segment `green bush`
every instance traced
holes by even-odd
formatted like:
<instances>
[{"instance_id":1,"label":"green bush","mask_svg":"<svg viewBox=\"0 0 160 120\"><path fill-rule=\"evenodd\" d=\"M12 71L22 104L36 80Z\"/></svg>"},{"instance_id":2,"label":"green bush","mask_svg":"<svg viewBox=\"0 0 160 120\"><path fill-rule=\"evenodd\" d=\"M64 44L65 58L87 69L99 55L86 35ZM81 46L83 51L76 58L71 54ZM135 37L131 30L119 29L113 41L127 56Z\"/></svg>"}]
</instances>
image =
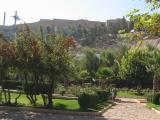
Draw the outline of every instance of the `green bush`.
<instances>
[{"instance_id":1,"label":"green bush","mask_svg":"<svg viewBox=\"0 0 160 120\"><path fill-rule=\"evenodd\" d=\"M38 95L39 94L37 90L36 92L36 86L35 88L36 85L32 83L26 83L26 85L25 83L23 87L25 94L32 95Z\"/></svg>"},{"instance_id":2,"label":"green bush","mask_svg":"<svg viewBox=\"0 0 160 120\"><path fill-rule=\"evenodd\" d=\"M57 88L58 93L59 93L63 96L64 95L66 90L64 86L60 84L58 84L56 90Z\"/></svg>"},{"instance_id":3,"label":"green bush","mask_svg":"<svg viewBox=\"0 0 160 120\"><path fill-rule=\"evenodd\" d=\"M97 93L93 93L95 94L91 93L84 92L80 94L78 98L78 102L81 108L83 108L85 110L89 107L95 106L99 101L99 97L98 97Z\"/></svg>"},{"instance_id":4,"label":"green bush","mask_svg":"<svg viewBox=\"0 0 160 120\"><path fill-rule=\"evenodd\" d=\"M96 93L95 90L94 90L91 88L78 88L77 91L77 93L73 94L78 97L82 94L84 93L88 94L92 95L90 94L95 94Z\"/></svg>"},{"instance_id":5,"label":"green bush","mask_svg":"<svg viewBox=\"0 0 160 120\"><path fill-rule=\"evenodd\" d=\"M110 93L109 89L105 90L100 90L102 89L94 87L90 88L89 87L85 88L82 88L78 86L71 86L73 87L69 87L67 90L68 93L71 93L78 97L78 101L81 108L86 109L89 107L91 107L95 105L101 100L101 101L106 100L109 98L110 94Z\"/></svg>"},{"instance_id":6,"label":"green bush","mask_svg":"<svg viewBox=\"0 0 160 120\"><path fill-rule=\"evenodd\" d=\"M96 94L89 94L89 99L90 103L89 106L92 107L96 105L99 101L99 97L98 94L94 93Z\"/></svg>"},{"instance_id":7,"label":"green bush","mask_svg":"<svg viewBox=\"0 0 160 120\"><path fill-rule=\"evenodd\" d=\"M3 81L2 84L2 89L14 89L12 90L16 89L20 89L21 86L22 88L22 82L10 80L6 80L8 81Z\"/></svg>"},{"instance_id":8,"label":"green bush","mask_svg":"<svg viewBox=\"0 0 160 120\"><path fill-rule=\"evenodd\" d=\"M148 94L150 95L147 95L147 102L148 102L152 103L152 99L153 95L152 94Z\"/></svg>"},{"instance_id":9,"label":"green bush","mask_svg":"<svg viewBox=\"0 0 160 120\"><path fill-rule=\"evenodd\" d=\"M108 94L110 93L104 90L98 90L95 92L97 92L99 99L103 101L108 99L110 94Z\"/></svg>"},{"instance_id":10,"label":"green bush","mask_svg":"<svg viewBox=\"0 0 160 120\"><path fill-rule=\"evenodd\" d=\"M49 94L47 93L52 92L51 89L52 91L51 87L53 86L46 84L40 84L36 85L36 91L40 94Z\"/></svg>"},{"instance_id":11,"label":"green bush","mask_svg":"<svg viewBox=\"0 0 160 120\"><path fill-rule=\"evenodd\" d=\"M78 96L77 93L79 93L81 88L80 86L70 86L72 87L68 87L66 90L66 91L68 94L72 94L76 96Z\"/></svg>"},{"instance_id":12,"label":"green bush","mask_svg":"<svg viewBox=\"0 0 160 120\"><path fill-rule=\"evenodd\" d=\"M151 94L147 96L147 101L152 103L155 104L160 105L160 93L154 93L156 94Z\"/></svg>"},{"instance_id":13,"label":"green bush","mask_svg":"<svg viewBox=\"0 0 160 120\"><path fill-rule=\"evenodd\" d=\"M37 84L37 85L33 83L26 83L25 85L24 83L24 88L23 88L25 93L31 95L47 94L50 92L51 92L51 85L45 84Z\"/></svg>"},{"instance_id":14,"label":"green bush","mask_svg":"<svg viewBox=\"0 0 160 120\"><path fill-rule=\"evenodd\" d=\"M85 110L89 107L90 103L90 96L88 94L84 93L80 95L78 99L78 102L81 108L83 108Z\"/></svg>"},{"instance_id":15,"label":"green bush","mask_svg":"<svg viewBox=\"0 0 160 120\"><path fill-rule=\"evenodd\" d=\"M158 93L157 93L153 95L152 98L152 103L157 104L159 105L160 103L160 94Z\"/></svg>"}]
</instances>

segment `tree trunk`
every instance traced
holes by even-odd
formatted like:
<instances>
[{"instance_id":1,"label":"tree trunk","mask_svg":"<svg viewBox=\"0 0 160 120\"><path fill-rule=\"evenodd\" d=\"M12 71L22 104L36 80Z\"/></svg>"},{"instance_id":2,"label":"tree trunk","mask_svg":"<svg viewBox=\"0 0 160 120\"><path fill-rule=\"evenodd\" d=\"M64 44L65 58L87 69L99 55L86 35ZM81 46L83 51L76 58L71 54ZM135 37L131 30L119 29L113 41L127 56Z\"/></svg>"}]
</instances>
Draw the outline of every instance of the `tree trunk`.
<instances>
[{"instance_id":1,"label":"tree trunk","mask_svg":"<svg viewBox=\"0 0 160 120\"><path fill-rule=\"evenodd\" d=\"M52 93L49 93L48 96L48 108L52 108L53 103L52 100Z\"/></svg>"},{"instance_id":2,"label":"tree trunk","mask_svg":"<svg viewBox=\"0 0 160 120\"><path fill-rule=\"evenodd\" d=\"M158 76L154 76L153 81L153 93L158 92L159 92L160 88L160 77Z\"/></svg>"},{"instance_id":3,"label":"tree trunk","mask_svg":"<svg viewBox=\"0 0 160 120\"><path fill-rule=\"evenodd\" d=\"M46 105L46 98L44 94L41 94L43 101L45 107Z\"/></svg>"},{"instance_id":4,"label":"tree trunk","mask_svg":"<svg viewBox=\"0 0 160 120\"><path fill-rule=\"evenodd\" d=\"M156 91L156 86L155 88L156 84L156 76L154 76L153 81L153 93L157 92Z\"/></svg>"},{"instance_id":5,"label":"tree trunk","mask_svg":"<svg viewBox=\"0 0 160 120\"><path fill-rule=\"evenodd\" d=\"M48 108L52 108L53 103L52 98L52 93L54 93L54 80L51 81L51 86L49 87L51 87L48 92Z\"/></svg>"},{"instance_id":6,"label":"tree trunk","mask_svg":"<svg viewBox=\"0 0 160 120\"><path fill-rule=\"evenodd\" d=\"M8 88L8 104L11 104L11 99L10 90Z\"/></svg>"},{"instance_id":7,"label":"tree trunk","mask_svg":"<svg viewBox=\"0 0 160 120\"><path fill-rule=\"evenodd\" d=\"M5 103L7 103L7 97L5 89L4 91Z\"/></svg>"}]
</instances>

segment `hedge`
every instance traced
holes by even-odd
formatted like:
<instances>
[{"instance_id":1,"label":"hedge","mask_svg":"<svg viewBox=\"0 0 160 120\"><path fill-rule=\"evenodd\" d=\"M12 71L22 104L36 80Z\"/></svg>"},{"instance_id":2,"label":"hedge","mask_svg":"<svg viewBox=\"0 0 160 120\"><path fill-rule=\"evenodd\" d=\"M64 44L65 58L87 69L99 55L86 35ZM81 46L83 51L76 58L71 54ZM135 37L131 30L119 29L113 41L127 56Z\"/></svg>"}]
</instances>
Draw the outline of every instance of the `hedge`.
<instances>
[{"instance_id":1,"label":"hedge","mask_svg":"<svg viewBox=\"0 0 160 120\"><path fill-rule=\"evenodd\" d=\"M154 104L160 105L160 93L154 93L156 94L151 94L147 96L147 101Z\"/></svg>"},{"instance_id":2,"label":"hedge","mask_svg":"<svg viewBox=\"0 0 160 120\"><path fill-rule=\"evenodd\" d=\"M22 89L19 87L22 87L22 82L10 80L5 80L7 81L3 81L2 84L2 89L11 89L16 90L14 89L18 90L16 89Z\"/></svg>"},{"instance_id":3,"label":"hedge","mask_svg":"<svg viewBox=\"0 0 160 120\"><path fill-rule=\"evenodd\" d=\"M50 92L52 92L51 89L52 91L51 86L52 85L44 84L37 84L31 83L27 83L25 84L24 84L23 88L25 93L31 95L47 94Z\"/></svg>"},{"instance_id":4,"label":"hedge","mask_svg":"<svg viewBox=\"0 0 160 120\"><path fill-rule=\"evenodd\" d=\"M78 98L78 102L81 108L85 110L89 107L95 106L99 101L99 98L97 93L92 94L94 93L89 93L83 92L85 93L81 93Z\"/></svg>"},{"instance_id":5,"label":"hedge","mask_svg":"<svg viewBox=\"0 0 160 120\"><path fill-rule=\"evenodd\" d=\"M110 93L104 90L97 90L96 92L98 95L100 100L105 101L103 100L108 100L108 99L110 95Z\"/></svg>"}]
</instances>

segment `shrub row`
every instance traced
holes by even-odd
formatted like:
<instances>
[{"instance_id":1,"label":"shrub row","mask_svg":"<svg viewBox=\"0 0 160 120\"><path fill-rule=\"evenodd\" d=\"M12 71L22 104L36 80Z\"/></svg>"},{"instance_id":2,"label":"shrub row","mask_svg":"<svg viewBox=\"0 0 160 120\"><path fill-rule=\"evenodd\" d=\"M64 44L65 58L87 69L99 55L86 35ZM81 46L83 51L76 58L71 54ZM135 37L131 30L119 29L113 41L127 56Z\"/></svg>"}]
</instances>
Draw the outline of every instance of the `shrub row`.
<instances>
[{"instance_id":1,"label":"shrub row","mask_svg":"<svg viewBox=\"0 0 160 120\"><path fill-rule=\"evenodd\" d=\"M147 101L154 104L160 105L160 93L154 93L156 94L151 94L147 96Z\"/></svg>"},{"instance_id":2,"label":"shrub row","mask_svg":"<svg viewBox=\"0 0 160 120\"><path fill-rule=\"evenodd\" d=\"M105 101L107 101L110 95L111 94L103 90L99 90L97 91L91 91L93 92L89 91L85 91L81 92L80 93L78 97L78 102L81 108L85 110L90 107L92 107L99 103L101 101L107 100Z\"/></svg>"},{"instance_id":3,"label":"shrub row","mask_svg":"<svg viewBox=\"0 0 160 120\"><path fill-rule=\"evenodd\" d=\"M47 94L50 92L52 92L51 89L52 91L51 86L51 85L46 84L42 84L38 83L40 84L28 83L23 85L25 86L22 88L24 88L24 92L27 94L32 95Z\"/></svg>"},{"instance_id":4,"label":"shrub row","mask_svg":"<svg viewBox=\"0 0 160 120\"><path fill-rule=\"evenodd\" d=\"M22 82L10 80L6 80L8 81L3 81L2 84L2 89L13 89L13 90L17 89L22 89L22 88L21 85L22 87ZM21 88L20 88L20 87L21 87Z\"/></svg>"},{"instance_id":5,"label":"shrub row","mask_svg":"<svg viewBox=\"0 0 160 120\"><path fill-rule=\"evenodd\" d=\"M78 102L81 108L85 110L89 107L91 107L97 104L99 100L98 94L94 93L95 94L90 93L92 94L88 93L84 92L85 93L81 93L81 94L78 98Z\"/></svg>"},{"instance_id":6,"label":"shrub row","mask_svg":"<svg viewBox=\"0 0 160 120\"><path fill-rule=\"evenodd\" d=\"M99 99L103 101L108 100L108 99L110 96L110 92L108 90L108 92L104 90L98 90L95 92L97 92Z\"/></svg>"},{"instance_id":7,"label":"shrub row","mask_svg":"<svg viewBox=\"0 0 160 120\"><path fill-rule=\"evenodd\" d=\"M51 85L45 84L40 83L36 85L36 84L29 82L31 83L27 83L23 85L22 86L22 82L17 81L13 81L9 80L7 81L3 81L2 84L2 89L13 89L13 90L17 89L21 89L21 90L23 89L26 94L34 95L43 94L49 94L47 93L52 92L51 89Z\"/></svg>"},{"instance_id":8,"label":"shrub row","mask_svg":"<svg viewBox=\"0 0 160 120\"><path fill-rule=\"evenodd\" d=\"M133 89L125 88L120 88L118 89L117 87L118 91L128 92L132 92L136 93L137 91L137 89ZM145 94L146 93L151 93L152 91L153 90L148 88L146 89L141 89L141 92Z\"/></svg>"}]
</instances>

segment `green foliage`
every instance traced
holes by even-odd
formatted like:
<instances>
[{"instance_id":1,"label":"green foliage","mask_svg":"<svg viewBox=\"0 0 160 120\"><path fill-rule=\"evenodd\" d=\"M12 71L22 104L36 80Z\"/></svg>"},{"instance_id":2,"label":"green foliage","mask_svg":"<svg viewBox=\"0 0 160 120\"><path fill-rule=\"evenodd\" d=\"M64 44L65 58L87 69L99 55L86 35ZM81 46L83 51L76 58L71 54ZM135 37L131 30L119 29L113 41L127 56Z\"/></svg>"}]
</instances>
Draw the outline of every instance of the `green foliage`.
<instances>
[{"instance_id":1,"label":"green foliage","mask_svg":"<svg viewBox=\"0 0 160 120\"><path fill-rule=\"evenodd\" d=\"M81 108L83 108L85 110L88 108L90 103L89 104L90 100L89 102L90 98L89 100L89 95L85 94L83 94L78 98L78 102Z\"/></svg>"},{"instance_id":2,"label":"green foliage","mask_svg":"<svg viewBox=\"0 0 160 120\"><path fill-rule=\"evenodd\" d=\"M49 94L47 93L52 92L51 85L45 84L39 84L31 83L28 83L24 84L24 90L25 94L30 95L34 95L45 94Z\"/></svg>"},{"instance_id":3,"label":"green foliage","mask_svg":"<svg viewBox=\"0 0 160 120\"><path fill-rule=\"evenodd\" d=\"M27 83L29 84L24 84L24 90L25 94L30 95L39 95L39 93L36 88L36 85L32 83Z\"/></svg>"},{"instance_id":4,"label":"green foliage","mask_svg":"<svg viewBox=\"0 0 160 120\"><path fill-rule=\"evenodd\" d=\"M66 90L64 86L60 84L57 84L57 88L56 88L61 95L63 96L64 95Z\"/></svg>"},{"instance_id":5,"label":"green foliage","mask_svg":"<svg viewBox=\"0 0 160 120\"><path fill-rule=\"evenodd\" d=\"M110 92L106 90L97 89L89 88L82 88L84 89L80 89L79 92L78 97L78 101L81 107L82 108L86 110L88 107L92 107L99 103L99 101L106 101L108 100L110 96Z\"/></svg>"},{"instance_id":6,"label":"green foliage","mask_svg":"<svg viewBox=\"0 0 160 120\"><path fill-rule=\"evenodd\" d=\"M160 94L154 94L152 97L152 103L160 105Z\"/></svg>"},{"instance_id":7,"label":"green foliage","mask_svg":"<svg viewBox=\"0 0 160 120\"><path fill-rule=\"evenodd\" d=\"M148 48L145 47L141 48L138 47L134 48L135 47L131 48L128 52L121 60L119 67L119 75L121 78L122 79L126 80L130 80L135 84L140 87L143 87L140 85L144 85L148 81L152 81L153 77L153 76L152 72L148 71L147 66L149 64L147 60L151 57L153 56L150 56Z\"/></svg>"},{"instance_id":8,"label":"green foliage","mask_svg":"<svg viewBox=\"0 0 160 120\"><path fill-rule=\"evenodd\" d=\"M160 2L159 0L146 0L147 3L151 3L148 5L150 6L150 10L147 12L143 14L140 14L140 10L135 9L131 12L128 15L128 16L130 19L134 24L134 29L138 32L143 32L147 34L147 36L151 37L160 36L160 34L159 29L160 29L158 25L159 25L160 16L159 15L157 11L154 11L154 10L159 8Z\"/></svg>"},{"instance_id":9,"label":"green foliage","mask_svg":"<svg viewBox=\"0 0 160 120\"><path fill-rule=\"evenodd\" d=\"M89 89L89 87L85 88L80 87L79 86L78 91L75 95L78 97L82 94L84 93L95 94L96 93L94 89L90 87Z\"/></svg>"},{"instance_id":10,"label":"green foliage","mask_svg":"<svg viewBox=\"0 0 160 120\"><path fill-rule=\"evenodd\" d=\"M107 101L110 95L110 92L106 90L102 90L98 88L92 88L94 87L88 88L83 88L76 86L72 87L74 86L70 87L69 87L67 91L70 93L71 93L77 96L78 98L79 105L85 110L89 107L95 106L99 101Z\"/></svg>"},{"instance_id":11,"label":"green foliage","mask_svg":"<svg viewBox=\"0 0 160 120\"><path fill-rule=\"evenodd\" d=\"M150 93L147 97L147 102L150 102L151 104L152 100L153 95L151 94Z\"/></svg>"},{"instance_id":12,"label":"green foliage","mask_svg":"<svg viewBox=\"0 0 160 120\"><path fill-rule=\"evenodd\" d=\"M150 52L150 54L152 57L146 61L148 61L147 70L148 68L148 70L153 72L155 76L155 77L160 75L160 68L159 70L160 62L160 53L159 49L153 46L149 45L147 46Z\"/></svg>"},{"instance_id":13,"label":"green foliage","mask_svg":"<svg viewBox=\"0 0 160 120\"><path fill-rule=\"evenodd\" d=\"M124 90L126 91L122 90L124 91L120 90L117 92L117 96L120 97L127 98L140 99L145 99L145 96L140 95L142 96L135 94L136 92L136 90L133 91L129 90Z\"/></svg>"},{"instance_id":14,"label":"green foliage","mask_svg":"<svg viewBox=\"0 0 160 120\"><path fill-rule=\"evenodd\" d=\"M104 90L98 90L96 91L98 95L100 100L105 101L109 99L110 95L110 93Z\"/></svg>"},{"instance_id":15,"label":"green foliage","mask_svg":"<svg viewBox=\"0 0 160 120\"><path fill-rule=\"evenodd\" d=\"M116 57L116 51L112 49L108 49L102 53L100 57L101 66L102 65L108 67L110 67L114 65Z\"/></svg>"},{"instance_id":16,"label":"green foliage","mask_svg":"<svg viewBox=\"0 0 160 120\"><path fill-rule=\"evenodd\" d=\"M84 92L80 94L78 98L78 100L80 107L84 109L85 110L89 107L91 107L97 104L99 100L98 96L95 92L94 94L92 93L91 93Z\"/></svg>"},{"instance_id":17,"label":"green foliage","mask_svg":"<svg viewBox=\"0 0 160 120\"><path fill-rule=\"evenodd\" d=\"M89 78L89 73L85 70L83 71L81 71L80 74L80 78L85 81L86 80Z\"/></svg>"},{"instance_id":18,"label":"green foliage","mask_svg":"<svg viewBox=\"0 0 160 120\"><path fill-rule=\"evenodd\" d=\"M153 93L155 94L151 94L147 96L147 101L154 104L160 105L160 93Z\"/></svg>"},{"instance_id":19,"label":"green foliage","mask_svg":"<svg viewBox=\"0 0 160 120\"><path fill-rule=\"evenodd\" d=\"M113 72L111 68L105 67L100 67L98 71L97 72L97 77L103 80L107 80L106 79L113 76Z\"/></svg>"},{"instance_id":20,"label":"green foliage","mask_svg":"<svg viewBox=\"0 0 160 120\"><path fill-rule=\"evenodd\" d=\"M158 105L151 103L147 103L146 106L147 108L152 109L153 108L159 111L160 111L160 105Z\"/></svg>"},{"instance_id":21,"label":"green foliage","mask_svg":"<svg viewBox=\"0 0 160 120\"><path fill-rule=\"evenodd\" d=\"M9 80L11 81L7 80L9 81L3 81L2 84L2 89L9 89L16 90L14 89L18 90L17 89L22 89L22 83L22 82L11 80L13 81ZM20 88L20 87L21 87L21 88Z\"/></svg>"},{"instance_id":22,"label":"green foliage","mask_svg":"<svg viewBox=\"0 0 160 120\"><path fill-rule=\"evenodd\" d=\"M158 0L147 0L145 1L151 5L151 10L154 10L159 8L160 6L160 1Z\"/></svg>"},{"instance_id":23,"label":"green foliage","mask_svg":"<svg viewBox=\"0 0 160 120\"><path fill-rule=\"evenodd\" d=\"M99 59L96 55L95 51L91 49L87 48L84 50L84 55L83 60L84 70L85 68L91 77L95 77L95 74L98 69L100 63Z\"/></svg>"},{"instance_id":24,"label":"green foliage","mask_svg":"<svg viewBox=\"0 0 160 120\"><path fill-rule=\"evenodd\" d=\"M68 87L66 91L68 92L66 93L72 94L76 96L78 96L79 91L80 93L81 87L79 86L74 86L76 85Z\"/></svg>"}]
</instances>

